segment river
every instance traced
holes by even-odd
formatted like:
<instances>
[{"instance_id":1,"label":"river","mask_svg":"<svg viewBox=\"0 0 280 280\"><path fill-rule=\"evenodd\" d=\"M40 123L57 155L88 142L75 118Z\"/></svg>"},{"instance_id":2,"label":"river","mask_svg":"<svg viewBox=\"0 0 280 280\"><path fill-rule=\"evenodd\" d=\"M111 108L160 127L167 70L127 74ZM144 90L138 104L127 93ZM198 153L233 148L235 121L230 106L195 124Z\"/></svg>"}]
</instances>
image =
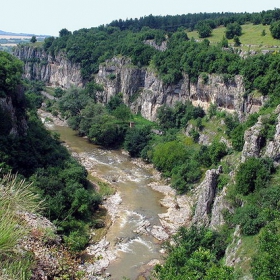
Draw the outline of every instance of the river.
<instances>
[{"instance_id":1,"label":"river","mask_svg":"<svg viewBox=\"0 0 280 280\"><path fill-rule=\"evenodd\" d=\"M143 275L147 276L149 268L148 263L153 260L158 260L162 259L162 255L160 251L162 245L152 232L161 231L162 227L159 219L159 215L164 215L167 209L159 203L163 198L163 194L152 189L149 185L156 180L152 169L145 168L132 159L120 150L107 150L91 144L85 139L77 136L75 132L68 127L51 125L50 124L49 129L58 132L62 141L66 142L72 151L76 153L82 158L86 159L88 167L88 171L94 175L105 179L114 185L117 191L115 197L115 209L112 214L112 222L103 240L106 244L103 249L110 252L109 264L105 271L106 273L111 275L111 279L119 280L125 277L132 280L139 279L139 275ZM104 202L110 204L110 199ZM105 258L101 251L101 258Z\"/></svg>"}]
</instances>

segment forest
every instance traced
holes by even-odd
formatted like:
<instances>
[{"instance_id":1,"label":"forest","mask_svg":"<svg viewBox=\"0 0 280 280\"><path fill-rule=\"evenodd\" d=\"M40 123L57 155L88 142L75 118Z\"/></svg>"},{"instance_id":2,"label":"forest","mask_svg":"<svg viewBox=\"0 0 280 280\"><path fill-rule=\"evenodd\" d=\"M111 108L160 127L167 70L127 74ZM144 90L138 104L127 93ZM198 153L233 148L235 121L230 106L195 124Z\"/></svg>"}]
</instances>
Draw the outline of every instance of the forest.
<instances>
[{"instance_id":1,"label":"forest","mask_svg":"<svg viewBox=\"0 0 280 280\"><path fill-rule=\"evenodd\" d=\"M245 13L199 14L159 17L152 15L138 19L114 21L107 25L72 32L62 29L58 38L48 37L40 47L53 56L63 51L71 62L81 64L84 88L72 87L68 89L55 88L54 93L58 101L46 100L46 108L55 115L59 114L68 121L69 126L93 143L112 149L124 149L133 157L139 157L148 163L152 163L170 183L179 195L189 193L203 180L206 170L222 166L223 171L218 180L218 193L227 188L227 198L234 211L224 211L225 223L218 232L202 227L181 228L167 247L168 255L165 264L156 266L154 274L157 279L240 279L248 274L255 279L279 279L280 267L278 262L280 247L279 203L280 199L279 168L267 157L249 158L240 164L238 160L244 145L244 133L262 118L261 147L265 147L275 135L278 115L275 110L280 103L280 55L278 51L242 57L238 51L238 40L242 33L241 25L247 23L269 25L272 38L280 39L280 9L252 14ZM72 250L82 250L88 241L88 227L95 225L90 216L101 201L101 196L93 191L86 179L86 171L68 153L60 144L58 136L46 131L35 113L42 101L39 93L44 87L40 81L21 81L20 62L5 53L1 53L0 97L15 94L15 87L20 84L25 88L25 109L28 116L28 134L15 139L5 134L8 128L1 124L0 147L1 173L12 171L33 184L34 192L45 199L46 207L44 215L56 224L66 243ZM209 73L221 74L225 81L229 81L236 75L243 75L246 92L244 98L254 91L266 100L264 106L241 122L236 115L219 110L215 104L211 104L208 110L193 106L191 102L179 102L173 107L162 106L158 109L156 122L150 122L132 113L123 100L122 93L114 96L105 104L97 103L96 94L104 90L94 79L100 64L115 56L128 56L135 67L153 69L165 84L177 83L186 72L193 83L204 74L205 84ZM240 226L242 241L245 245L256 244L253 251L245 250L250 262L233 269L224 265L225 250L232 240L236 226ZM210 44L211 31L222 24L227 30L218 44ZM199 144L199 136L208 129L214 134L209 145ZM159 50L144 42L152 39L158 47L166 42L166 49ZM197 30L201 41L188 37L188 32ZM130 120L135 121L135 128L129 128ZM234 46L228 43L234 39ZM225 138L230 145L220 139Z\"/></svg>"}]
</instances>

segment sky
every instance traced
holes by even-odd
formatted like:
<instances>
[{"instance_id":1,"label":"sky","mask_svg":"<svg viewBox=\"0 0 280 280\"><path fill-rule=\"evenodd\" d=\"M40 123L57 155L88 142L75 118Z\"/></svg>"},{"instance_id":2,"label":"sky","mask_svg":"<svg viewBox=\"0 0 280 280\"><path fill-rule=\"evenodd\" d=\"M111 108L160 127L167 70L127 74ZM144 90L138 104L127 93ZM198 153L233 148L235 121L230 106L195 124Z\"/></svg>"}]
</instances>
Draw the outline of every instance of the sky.
<instances>
[{"instance_id":1,"label":"sky","mask_svg":"<svg viewBox=\"0 0 280 280\"><path fill-rule=\"evenodd\" d=\"M39 35L45 35L58 36L60 30L66 28L70 31L74 31L83 28L87 28L96 27L103 24L105 25L114 20L136 18L151 15L176 15L192 13L209 12L259 12L265 10L272 10L275 8L280 8L280 4L279 0L43 0L2 0L0 11L0 30L8 32L19 33L29 33Z\"/></svg>"}]
</instances>

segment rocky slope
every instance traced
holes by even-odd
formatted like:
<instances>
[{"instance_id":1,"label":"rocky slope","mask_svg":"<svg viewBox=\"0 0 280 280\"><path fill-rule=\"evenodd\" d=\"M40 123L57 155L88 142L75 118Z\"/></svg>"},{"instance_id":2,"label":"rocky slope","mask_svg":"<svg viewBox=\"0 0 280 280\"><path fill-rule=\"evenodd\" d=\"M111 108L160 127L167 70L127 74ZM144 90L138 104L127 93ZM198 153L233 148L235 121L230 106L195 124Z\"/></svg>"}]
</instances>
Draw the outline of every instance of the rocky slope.
<instances>
[{"instance_id":1,"label":"rocky slope","mask_svg":"<svg viewBox=\"0 0 280 280\"><path fill-rule=\"evenodd\" d=\"M192 83L187 74L176 84L164 84L162 80L158 77L155 71L151 69L141 68L131 64L130 59L122 57L115 57L100 65L99 70L95 77L96 82L103 85L104 90L98 94L98 101L104 103L108 102L111 96L122 93L124 102L136 113L141 113L144 118L155 121L157 109L163 105L173 106L178 101L185 102L189 100L196 106L200 106L207 110L211 103L215 104L222 109L232 112L237 112L240 119L243 119L244 115L258 110L263 105L263 99L252 96L243 97L245 92L243 80L242 76L236 76L231 80L225 79L222 75L204 74L199 77L197 83ZM45 53L42 49L30 46L20 46L14 50L14 55L25 62L24 71L26 78L34 80L43 80L48 86L68 88L72 85L82 87L84 82L81 75L81 68L79 64L74 64L67 60L65 54L59 53L53 57L49 54Z\"/></svg>"},{"instance_id":2,"label":"rocky slope","mask_svg":"<svg viewBox=\"0 0 280 280\"><path fill-rule=\"evenodd\" d=\"M47 85L55 87L59 87L68 88L72 85L79 86L83 85L81 74L81 69L80 65L71 63L62 52L54 56L48 54L41 48L34 47L30 46L18 46L14 51L14 55L18 58L24 62L24 77L31 80L37 80L44 81Z\"/></svg>"},{"instance_id":3,"label":"rocky slope","mask_svg":"<svg viewBox=\"0 0 280 280\"><path fill-rule=\"evenodd\" d=\"M121 57L115 57L100 66L98 74L96 76L96 82L103 85L104 89L98 96L100 102L107 102L111 96L122 92L124 101L136 113L140 113L147 119L152 120L156 120L156 112L159 107L163 105L172 106L178 101L185 102L189 100L195 105L207 109L211 103L216 104L221 108L231 112L236 111L241 119L248 108L246 101L243 97L245 91L243 83L243 77L237 76L231 81L225 81L223 77L218 75L202 75L198 78L198 82L194 84L190 81L189 77L186 73L182 80L175 84L165 84L156 74L153 70L140 68L132 65L129 59Z\"/></svg>"}]
</instances>

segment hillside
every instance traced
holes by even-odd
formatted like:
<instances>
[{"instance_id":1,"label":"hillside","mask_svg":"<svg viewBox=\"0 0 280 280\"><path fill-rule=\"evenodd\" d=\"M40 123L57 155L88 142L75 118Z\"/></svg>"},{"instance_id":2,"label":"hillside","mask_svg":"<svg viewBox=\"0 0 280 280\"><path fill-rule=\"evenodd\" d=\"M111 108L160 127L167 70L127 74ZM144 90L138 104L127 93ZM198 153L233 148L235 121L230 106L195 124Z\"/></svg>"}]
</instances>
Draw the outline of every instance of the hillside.
<instances>
[{"instance_id":1,"label":"hillside","mask_svg":"<svg viewBox=\"0 0 280 280\"><path fill-rule=\"evenodd\" d=\"M17 46L13 54L24 62L24 76L32 82L26 96L31 103L39 106L41 100L37 91L50 87L48 92L57 98L44 101L44 109L67 120L69 126L91 142L109 149L125 149L131 157L137 157L154 166L165 180L176 192L173 209L183 208L183 202L189 199L193 204L186 223L174 236L167 248L168 255L164 264L155 266L154 274L157 279L278 279L280 274L279 255L279 214L280 186L278 182L280 150L279 134L280 120L280 55L278 51L279 40L271 38L270 26L280 21L280 10L250 14L200 14L199 20L193 21L198 15L186 15L171 17L146 17L140 20L115 21L108 25L71 32L62 28L59 38L47 37L41 46L29 44ZM47 159L38 153L38 157L28 161L32 168L24 169L26 162L24 155L18 163L15 157L16 151L6 148L1 160L9 167L23 175L35 180L35 186L48 198L51 216L54 221L61 215L56 198L61 205L70 207L78 202L82 204L70 217L63 211L64 239L71 246L71 237L79 240L78 250L86 243L86 221L90 214L90 202L100 203L100 197L93 193L88 200L84 170L77 166L60 150L64 158L57 157L57 137L47 143L43 141L45 133L36 133L37 122L35 116L31 115L29 141L40 135L43 146L33 144L44 152L54 146L55 151L46 153L48 158L55 159L61 170L48 163ZM242 33L234 38L234 44L240 40L242 46L236 47L222 39L228 26L241 28ZM211 29L212 36L196 36L202 26L204 31ZM79 175L78 185L72 179L72 172ZM4 93L14 87L13 83L2 90ZM58 188L59 197L53 196L53 188ZM167 220L173 214L168 211L165 215ZM74 193L73 200L68 201L70 193ZM59 185L54 180L61 177ZM6 142L3 135L3 147ZM73 191L78 186L79 192Z\"/></svg>"},{"instance_id":2,"label":"hillside","mask_svg":"<svg viewBox=\"0 0 280 280\"><path fill-rule=\"evenodd\" d=\"M258 52L267 50L274 51L279 51L280 45L280 41L273 38L269 29L271 27L268 25L263 25L261 24L255 25L253 23L241 25L242 29L242 34L240 37L241 44L240 49L245 52L254 51ZM207 37L211 44L216 44L220 43L225 35L226 27L220 26L220 27L213 29L212 35L209 37ZM187 32L188 38L193 38L197 40L201 40L197 31L193 31L191 32ZM234 44L233 39L229 39L229 43L232 47ZM263 36L263 30L266 33Z\"/></svg>"}]
</instances>

